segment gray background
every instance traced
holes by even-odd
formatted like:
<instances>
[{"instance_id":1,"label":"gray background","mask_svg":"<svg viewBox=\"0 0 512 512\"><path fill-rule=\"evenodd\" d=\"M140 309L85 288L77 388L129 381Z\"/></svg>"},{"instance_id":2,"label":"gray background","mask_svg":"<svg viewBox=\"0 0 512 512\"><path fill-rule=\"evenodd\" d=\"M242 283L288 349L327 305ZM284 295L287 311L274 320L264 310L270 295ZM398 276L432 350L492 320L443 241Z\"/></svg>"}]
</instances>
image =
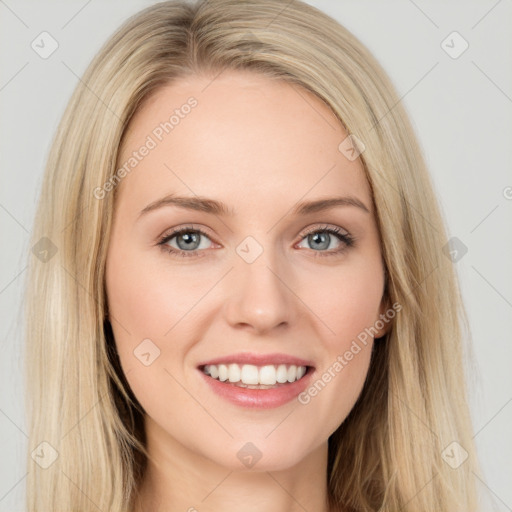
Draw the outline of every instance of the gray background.
<instances>
[{"instance_id":1,"label":"gray background","mask_svg":"<svg viewBox=\"0 0 512 512\"><path fill-rule=\"evenodd\" d=\"M481 491L493 497L499 511L512 511L512 376L511 367L512 283L511 257L512 253L512 67L512 5L510 0L453 1L401 0L381 2L311 0L307 2L335 17L365 43L387 70L411 116L439 194L451 236L461 239L468 252L456 263L470 320L479 372L470 374L471 407L475 425L475 438L485 473L479 475ZM25 476L24 453L27 447L26 424L23 413L21 300L29 249L28 243L34 207L50 142L68 99L90 59L114 30L129 16L154 1L30 1L0 0L0 138L1 158L0 217L1 232L0 307L0 511L23 511ZM60 46L51 56L44 60L31 47L32 42L42 31L48 31ZM440 43L455 30L468 42L469 48L456 59L447 54ZM459 42L447 40L454 52L461 48Z\"/></svg>"}]
</instances>

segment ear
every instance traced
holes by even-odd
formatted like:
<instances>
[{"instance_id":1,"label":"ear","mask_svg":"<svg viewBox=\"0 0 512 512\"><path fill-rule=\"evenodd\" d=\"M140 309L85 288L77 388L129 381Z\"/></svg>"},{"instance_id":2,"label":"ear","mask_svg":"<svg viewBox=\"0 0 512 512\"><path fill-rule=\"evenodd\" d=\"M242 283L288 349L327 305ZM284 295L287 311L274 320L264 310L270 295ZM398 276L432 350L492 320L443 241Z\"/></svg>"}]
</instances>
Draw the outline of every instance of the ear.
<instances>
[{"instance_id":1,"label":"ear","mask_svg":"<svg viewBox=\"0 0 512 512\"><path fill-rule=\"evenodd\" d=\"M393 320L396 315L396 304L391 306L391 302L388 297L384 295L381 302L379 309L379 316L375 320L374 327L377 332L374 337L375 340L381 338L387 334L390 330L393 323Z\"/></svg>"}]
</instances>

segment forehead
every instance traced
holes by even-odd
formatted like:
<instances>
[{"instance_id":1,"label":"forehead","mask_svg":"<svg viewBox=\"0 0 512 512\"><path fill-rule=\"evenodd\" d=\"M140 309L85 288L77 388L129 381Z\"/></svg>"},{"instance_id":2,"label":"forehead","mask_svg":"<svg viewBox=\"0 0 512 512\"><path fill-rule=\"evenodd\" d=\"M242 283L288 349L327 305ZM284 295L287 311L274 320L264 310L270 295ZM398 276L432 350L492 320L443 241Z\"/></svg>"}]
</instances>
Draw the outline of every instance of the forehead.
<instances>
[{"instance_id":1,"label":"forehead","mask_svg":"<svg viewBox=\"0 0 512 512\"><path fill-rule=\"evenodd\" d=\"M293 203L308 195L316 197L336 192L354 194L369 204L369 189L360 159L350 161L338 147L348 135L330 108L312 93L297 85L271 79L253 72L226 71L215 77L188 76L157 90L142 106L131 121L118 160L118 167L125 165L129 172L119 185L118 195L149 202L164 194L177 192L218 198L236 209L245 205L287 199Z\"/></svg>"}]
</instances>

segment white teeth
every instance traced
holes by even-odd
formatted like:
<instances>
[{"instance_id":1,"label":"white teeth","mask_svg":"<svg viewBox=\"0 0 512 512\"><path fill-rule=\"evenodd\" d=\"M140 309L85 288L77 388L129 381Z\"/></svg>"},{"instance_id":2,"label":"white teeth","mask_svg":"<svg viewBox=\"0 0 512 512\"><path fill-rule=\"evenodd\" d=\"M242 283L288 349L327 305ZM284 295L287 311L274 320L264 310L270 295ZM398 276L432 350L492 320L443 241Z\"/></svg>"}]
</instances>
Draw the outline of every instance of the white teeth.
<instances>
[{"instance_id":1,"label":"white teeth","mask_svg":"<svg viewBox=\"0 0 512 512\"><path fill-rule=\"evenodd\" d=\"M253 365L243 365L241 370L239 374L240 378L233 382L243 381L241 383L254 385L262 383L259 380L259 372L257 367ZM239 367L236 363L229 366Z\"/></svg>"},{"instance_id":2,"label":"white teeth","mask_svg":"<svg viewBox=\"0 0 512 512\"><path fill-rule=\"evenodd\" d=\"M215 378L219 377L219 370L217 366L213 366L213 365L209 367L209 369L211 377Z\"/></svg>"},{"instance_id":3,"label":"white teeth","mask_svg":"<svg viewBox=\"0 0 512 512\"><path fill-rule=\"evenodd\" d=\"M276 368L272 365L268 365L263 367L259 371L259 382L257 383L268 385L274 385L276 382Z\"/></svg>"},{"instance_id":4,"label":"white teeth","mask_svg":"<svg viewBox=\"0 0 512 512\"><path fill-rule=\"evenodd\" d=\"M261 385L264 386L273 386L277 384L291 383L302 378L305 374L307 370L307 366L286 365L282 364L277 366L273 365L267 365L260 367L254 365L246 364L241 366L237 364L221 364L217 365L205 365L202 371L213 378L224 382L237 383L243 387L249 386L249 387Z\"/></svg>"},{"instance_id":5,"label":"white teeth","mask_svg":"<svg viewBox=\"0 0 512 512\"><path fill-rule=\"evenodd\" d=\"M233 383L237 382L241 380L241 371L239 365L235 364L230 364L228 368L228 380Z\"/></svg>"},{"instance_id":6,"label":"white teeth","mask_svg":"<svg viewBox=\"0 0 512 512\"><path fill-rule=\"evenodd\" d=\"M286 365L279 365L277 369L276 375L276 379L278 383L283 383L287 382L287 374L288 374L287 370Z\"/></svg>"},{"instance_id":7,"label":"white teeth","mask_svg":"<svg viewBox=\"0 0 512 512\"><path fill-rule=\"evenodd\" d=\"M218 379L221 381L226 381L228 378L228 369L226 365L222 365L222 364L218 366L218 372L219 374Z\"/></svg>"}]
</instances>

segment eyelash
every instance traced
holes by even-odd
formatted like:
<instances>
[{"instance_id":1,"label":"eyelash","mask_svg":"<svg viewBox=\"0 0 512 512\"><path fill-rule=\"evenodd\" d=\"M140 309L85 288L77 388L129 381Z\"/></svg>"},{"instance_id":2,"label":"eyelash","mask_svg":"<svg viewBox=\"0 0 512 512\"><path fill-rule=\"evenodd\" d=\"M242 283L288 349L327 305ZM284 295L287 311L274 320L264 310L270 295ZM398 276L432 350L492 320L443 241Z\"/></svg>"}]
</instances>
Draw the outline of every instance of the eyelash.
<instances>
[{"instance_id":1,"label":"eyelash","mask_svg":"<svg viewBox=\"0 0 512 512\"><path fill-rule=\"evenodd\" d=\"M326 257L339 255L355 244L355 238L347 233L343 233L341 229L327 226L323 228L316 228L309 230L302 235L301 240L312 234L321 233L328 233L337 237L344 245L339 249L328 251L312 251L316 253L314 257ZM192 227L183 227L163 236L158 243L164 251L169 253L174 256L183 257L203 257L204 255L197 254L206 251L200 250L187 251L177 250L165 244L175 237L185 233L198 233L202 236L210 238L208 234L201 229Z\"/></svg>"}]
</instances>

